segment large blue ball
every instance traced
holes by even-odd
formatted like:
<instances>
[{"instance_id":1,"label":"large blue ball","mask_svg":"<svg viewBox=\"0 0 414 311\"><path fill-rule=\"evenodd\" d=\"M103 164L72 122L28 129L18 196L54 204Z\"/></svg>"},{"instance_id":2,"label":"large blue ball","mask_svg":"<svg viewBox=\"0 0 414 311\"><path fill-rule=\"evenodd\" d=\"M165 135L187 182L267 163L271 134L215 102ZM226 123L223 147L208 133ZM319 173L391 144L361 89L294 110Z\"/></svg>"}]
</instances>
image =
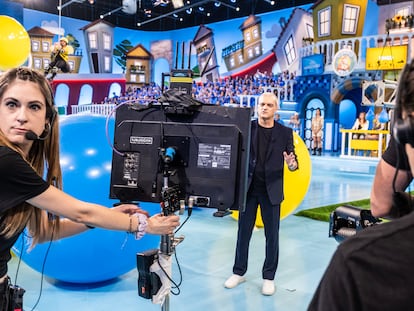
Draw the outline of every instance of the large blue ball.
<instances>
[{"instance_id":1,"label":"large blue ball","mask_svg":"<svg viewBox=\"0 0 414 311\"><path fill-rule=\"evenodd\" d=\"M146 235L143 239L136 241L134 236L121 232L106 230L97 228L75 236L52 242L49 252L46 256L49 243L39 244L33 250L28 250L28 243L19 239L12 250L18 255L23 251L22 258L24 262L41 273L44 262L44 274L49 277L60 281L76 283L92 283L105 281L115 278L136 268L136 253L145 250L159 247L159 236ZM109 207L118 202L109 198L112 151L107 139L105 129L106 117L91 115L70 115L60 121L61 163L63 174L63 187L65 192L81 200L100 204ZM159 204L146 203L144 207L151 215L159 212ZM110 141L113 141L114 120L109 121L109 133Z\"/></svg>"}]
</instances>

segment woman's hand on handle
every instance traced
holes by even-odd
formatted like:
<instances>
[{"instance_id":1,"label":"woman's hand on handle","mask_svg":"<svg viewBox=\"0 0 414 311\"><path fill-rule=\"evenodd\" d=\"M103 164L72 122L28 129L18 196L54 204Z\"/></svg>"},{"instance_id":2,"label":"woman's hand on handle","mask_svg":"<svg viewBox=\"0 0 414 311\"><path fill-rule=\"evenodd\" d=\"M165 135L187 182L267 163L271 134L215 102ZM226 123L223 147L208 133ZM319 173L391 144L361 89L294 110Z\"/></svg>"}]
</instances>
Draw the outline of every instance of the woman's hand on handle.
<instances>
[{"instance_id":1,"label":"woman's hand on handle","mask_svg":"<svg viewBox=\"0 0 414 311\"><path fill-rule=\"evenodd\" d=\"M168 216L164 216L160 214L157 214L147 219L147 223L148 223L146 231L147 233L159 235L170 234L172 234L176 228L180 224L179 220L179 216L173 215Z\"/></svg>"}]
</instances>

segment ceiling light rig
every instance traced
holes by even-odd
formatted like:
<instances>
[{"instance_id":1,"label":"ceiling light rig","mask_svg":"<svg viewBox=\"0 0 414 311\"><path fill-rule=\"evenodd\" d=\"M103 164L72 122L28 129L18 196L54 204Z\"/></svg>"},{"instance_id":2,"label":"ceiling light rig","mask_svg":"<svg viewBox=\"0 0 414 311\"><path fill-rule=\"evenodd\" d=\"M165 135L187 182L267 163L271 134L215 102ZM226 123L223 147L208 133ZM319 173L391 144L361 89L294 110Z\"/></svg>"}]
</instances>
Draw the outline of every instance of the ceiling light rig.
<instances>
[{"instance_id":1,"label":"ceiling light rig","mask_svg":"<svg viewBox=\"0 0 414 311\"><path fill-rule=\"evenodd\" d=\"M122 6L120 7L119 7L108 12L100 15L100 19L103 19L108 16L112 15L112 14L117 12L121 10L122 10Z\"/></svg>"},{"instance_id":2,"label":"ceiling light rig","mask_svg":"<svg viewBox=\"0 0 414 311\"><path fill-rule=\"evenodd\" d=\"M198 7L197 12L198 14L202 14L208 17L212 16L211 12L206 12L204 5L213 2L215 7L219 7L224 6L232 9L238 12L240 11L240 7L225 2L220 0L203 0L193 3L189 0L185 1L186 5L182 7L176 9L170 12L136 23L139 28L144 25L166 17L172 17L176 19L179 18L180 21L183 21L183 17L179 17L178 13L183 12L187 13L188 16L195 12L192 8ZM235 3L238 1L236 0L230 0L230 2Z\"/></svg>"},{"instance_id":3,"label":"ceiling light rig","mask_svg":"<svg viewBox=\"0 0 414 311\"><path fill-rule=\"evenodd\" d=\"M82 3L86 1L87 0L71 0L63 4L61 0L59 0L59 5L57 6L57 10L60 11L64 8L72 4L73 3ZM95 3L95 0L88 0L88 1L91 5Z\"/></svg>"}]
</instances>

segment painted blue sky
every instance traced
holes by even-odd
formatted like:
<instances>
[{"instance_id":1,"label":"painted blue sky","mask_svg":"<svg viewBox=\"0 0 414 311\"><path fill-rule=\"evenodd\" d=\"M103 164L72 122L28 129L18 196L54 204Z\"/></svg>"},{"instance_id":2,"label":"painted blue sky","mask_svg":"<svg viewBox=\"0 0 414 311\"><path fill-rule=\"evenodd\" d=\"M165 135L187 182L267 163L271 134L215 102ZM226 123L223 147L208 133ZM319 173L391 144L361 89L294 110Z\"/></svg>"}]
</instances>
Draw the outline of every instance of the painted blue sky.
<instances>
[{"instance_id":1,"label":"painted blue sky","mask_svg":"<svg viewBox=\"0 0 414 311\"><path fill-rule=\"evenodd\" d=\"M147 32L116 27L114 32L115 36L115 45L125 39L129 40L134 45L141 44L148 49L151 41L158 40L169 40L183 42L188 42L192 40L199 27L195 27L179 30L160 32ZM227 72L223 61L221 61L221 53L222 49L231 44L243 39L242 34L239 28L246 18L241 18L233 20L210 24L205 25L213 30L219 69L220 73ZM293 9L287 9L279 11L258 15L262 18L262 33L264 53L271 50L276 41L281 30L279 23L280 18L288 19ZM59 25L59 16L27 9L24 9L23 20L23 26L28 30L36 26L43 27L54 33L58 33ZM85 45L81 28L88 24L88 22L66 17L61 17L61 27L66 35L70 33L78 39L81 49L85 51ZM372 1L368 1L368 11L371 17L367 19L364 28L364 35L372 35L377 33L378 15L378 6ZM80 73L89 73L89 68L85 57L81 64ZM122 69L114 63L113 73L121 73ZM300 7L309 11L310 5ZM196 65L194 58L192 57L192 66Z\"/></svg>"}]
</instances>

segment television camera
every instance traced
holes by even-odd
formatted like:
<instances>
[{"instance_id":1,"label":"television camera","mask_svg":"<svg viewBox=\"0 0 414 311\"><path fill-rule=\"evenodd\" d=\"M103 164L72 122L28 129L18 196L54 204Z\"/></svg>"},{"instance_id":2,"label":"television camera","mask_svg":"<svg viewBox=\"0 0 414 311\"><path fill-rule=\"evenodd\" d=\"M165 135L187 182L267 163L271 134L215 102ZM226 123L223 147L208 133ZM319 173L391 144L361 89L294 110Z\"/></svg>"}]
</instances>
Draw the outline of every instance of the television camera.
<instances>
[{"instance_id":1,"label":"television camera","mask_svg":"<svg viewBox=\"0 0 414 311\"><path fill-rule=\"evenodd\" d=\"M246 201L248 160L250 145L250 135L251 115L250 108L208 105L194 99L191 94L193 74L188 61L188 68L184 69L184 56L181 67L177 70L178 56L178 44L177 42L176 67L168 74L162 74L162 81L166 76L170 76L170 89L163 93L157 102L145 105L134 103L125 103L118 106L116 112L110 190L110 197L125 202L143 201L160 203L163 215L167 216L178 212L183 213L186 206L188 207L188 216L176 233L190 216L193 206L218 209L213 216L224 216L231 210L244 211ZM139 272L138 291L140 296L162 305L163 310L168 310L171 279L171 257L177 245L183 241L184 237L175 237L171 234L161 236L160 248L137 254L137 267ZM181 54L184 55L184 43Z\"/></svg>"},{"instance_id":2,"label":"television camera","mask_svg":"<svg viewBox=\"0 0 414 311\"><path fill-rule=\"evenodd\" d=\"M330 214L329 233L329 237L334 237L337 242L341 242L350 237L354 235L361 230L375 225L381 223L381 220L372 216L370 210L362 209L354 206L348 205L344 205L337 208Z\"/></svg>"}]
</instances>

